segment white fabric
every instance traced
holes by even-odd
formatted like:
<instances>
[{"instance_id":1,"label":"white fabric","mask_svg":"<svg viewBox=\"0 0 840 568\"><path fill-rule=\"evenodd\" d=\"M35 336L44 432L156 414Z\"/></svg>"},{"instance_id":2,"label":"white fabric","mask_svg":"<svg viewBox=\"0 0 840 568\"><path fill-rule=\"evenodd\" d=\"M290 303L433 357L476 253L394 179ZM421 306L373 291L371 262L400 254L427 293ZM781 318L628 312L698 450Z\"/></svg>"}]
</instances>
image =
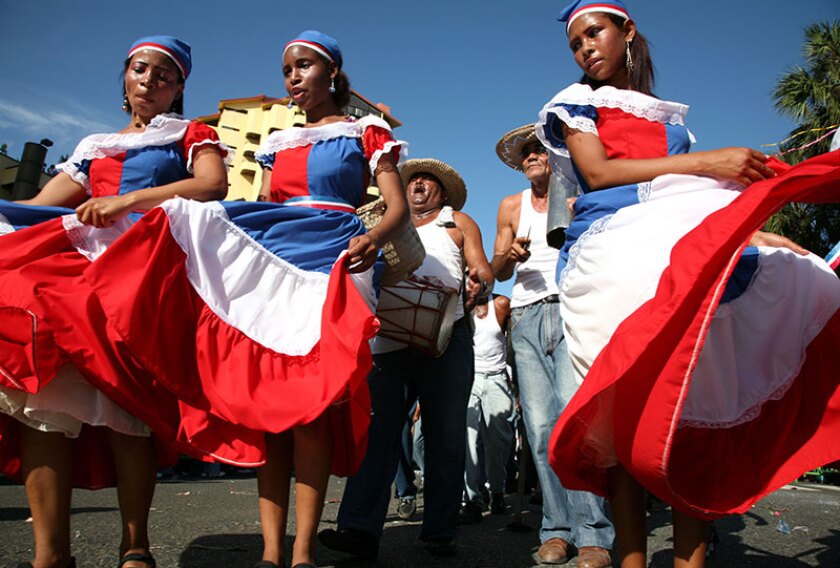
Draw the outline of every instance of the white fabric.
<instances>
[{"instance_id":1,"label":"white fabric","mask_svg":"<svg viewBox=\"0 0 840 568\"><path fill-rule=\"evenodd\" d=\"M461 250L451 237L444 225L436 222L445 213L441 211L435 221L416 228L426 253L423 263L410 278L420 281L428 279L439 285L459 290L459 296L462 289L464 270L464 259ZM377 336L370 341L373 354L381 354L405 348L405 344L382 337ZM463 302L459 300L456 307L455 322L464 316Z\"/></svg>"},{"instance_id":2,"label":"white fabric","mask_svg":"<svg viewBox=\"0 0 840 568\"><path fill-rule=\"evenodd\" d=\"M473 340L474 344L475 372L486 373L497 373L506 370L506 346L505 335L498 322L494 302L491 296L487 303L487 314L483 317L477 317L475 309L472 313L474 328Z\"/></svg>"},{"instance_id":3,"label":"white fabric","mask_svg":"<svg viewBox=\"0 0 840 568\"><path fill-rule=\"evenodd\" d=\"M548 296L558 293L555 277L559 250L549 246L547 242L547 225L548 215L547 211L542 213L536 211L532 204L532 191L529 187L522 192L519 223L516 237L528 237L531 241L529 249L531 255L525 262L517 263L515 280L512 291L511 302L511 308L527 306Z\"/></svg>"},{"instance_id":4,"label":"white fabric","mask_svg":"<svg viewBox=\"0 0 840 568\"><path fill-rule=\"evenodd\" d=\"M61 216L63 226L71 243L77 250L81 254L92 262L97 258L118 238L134 224L128 217L120 218L112 227L100 228L83 224L75 214Z\"/></svg>"},{"instance_id":5,"label":"white fabric","mask_svg":"<svg viewBox=\"0 0 840 568\"><path fill-rule=\"evenodd\" d=\"M761 247L758 270L744 295L718 308L696 366L681 421L688 424L722 428L754 418L764 402L780 396L801 367L806 346L840 306L840 282L824 262L814 255L803 257L788 250ZM669 175L652 180L649 201L626 207L589 229L572 248L574 262L562 276L561 309L567 342L579 384L619 324L654 295L662 271L668 266L673 245L707 216L731 202L740 192L724 188L714 179L697 176Z\"/></svg>"},{"instance_id":6,"label":"white fabric","mask_svg":"<svg viewBox=\"0 0 840 568\"><path fill-rule=\"evenodd\" d=\"M0 235L8 234L15 231L13 226L4 215L0 214Z\"/></svg>"},{"instance_id":7,"label":"white fabric","mask_svg":"<svg viewBox=\"0 0 840 568\"><path fill-rule=\"evenodd\" d=\"M185 252L188 277L195 290L213 312L223 321L245 333L249 338L279 353L290 355L307 355L320 339L321 313L326 296L329 274L304 271L272 254L229 220L222 205L214 202L204 203L175 198L160 205L169 216L172 235ZM369 303L373 293L373 271L370 269L353 280Z\"/></svg>"},{"instance_id":8,"label":"white fabric","mask_svg":"<svg viewBox=\"0 0 840 568\"><path fill-rule=\"evenodd\" d=\"M67 365L61 369L53 380L48 383L36 394L31 394L18 390L0 387L0 411L14 418L29 427L44 432L59 432L70 438L77 438L84 423L94 426L105 426L117 432L135 436L150 436L150 430L144 423L121 408L83 378L75 366Z\"/></svg>"}]
</instances>

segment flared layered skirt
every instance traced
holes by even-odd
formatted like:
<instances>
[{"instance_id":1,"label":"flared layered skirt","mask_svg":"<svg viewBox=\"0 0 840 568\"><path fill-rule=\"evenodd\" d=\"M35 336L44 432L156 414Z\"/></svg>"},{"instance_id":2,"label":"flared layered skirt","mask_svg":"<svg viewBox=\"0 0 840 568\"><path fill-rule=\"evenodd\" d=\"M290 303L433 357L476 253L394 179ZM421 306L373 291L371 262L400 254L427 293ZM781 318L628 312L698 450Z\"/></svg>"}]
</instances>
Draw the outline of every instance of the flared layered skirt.
<instances>
[{"instance_id":1,"label":"flared layered skirt","mask_svg":"<svg viewBox=\"0 0 840 568\"><path fill-rule=\"evenodd\" d=\"M741 192L709 177L667 175L640 186L640 202L597 220L574 242L561 278L561 308L570 354L581 386L552 433L551 460L565 486L608 494L607 469L619 463L653 493L679 509L706 518L744 511L761 497L810 469L840 458L840 380L830 361L840 347L840 282L825 262L813 255L799 255L787 249L743 247L751 234L784 204L793 201L840 202L840 152L817 158Z\"/></svg>"}]
</instances>

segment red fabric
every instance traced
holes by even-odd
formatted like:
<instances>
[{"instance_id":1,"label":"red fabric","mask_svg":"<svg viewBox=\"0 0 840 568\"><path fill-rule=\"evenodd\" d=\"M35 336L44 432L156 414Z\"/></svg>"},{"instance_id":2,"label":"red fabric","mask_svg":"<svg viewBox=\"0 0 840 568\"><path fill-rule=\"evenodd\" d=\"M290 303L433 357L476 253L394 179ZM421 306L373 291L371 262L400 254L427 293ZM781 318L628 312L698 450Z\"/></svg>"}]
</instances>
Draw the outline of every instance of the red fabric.
<instances>
[{"instance_id":1,"label":"red fabric","mask_svg":"<svg viewBox=\"0 0 840 568\"><path fill-rule=\"evenodd\" d=\"M840 202L840 151L809 160L772 179L750 185L732 204L713 214L674 246L670 267L663 273L655 296L624 321L596 359L580 388L562 414L551 436L550 462L565 486L607 495L607 471L597 464L587 441L587 432L609 422L619 463L654 494L680 510L708 519L746 511L754 502L808 470L840 458L840 383L831 359L840 346L840 316L835 316L808 348L807 357L794 384L781 400L766 403L759 417L738 427L723 429L675 428L693 369L693 354L702 347L707 317L715 311L724 286L747 239L766 219L788 202Z\"/></svg>"},{"instance_id":2,"label":"red fabric","mask_svg":"<svg viewBox=\"0 0 840 568\"><path fill-rule=\"evenodd\" d=\"M164 391L154 388L155 380L136 366L119 341L107 328L103 311L81 273L91 264L71 244L59 218L1 237L4 254L0 259L0 313L6 313L0 333L0 384L34 393L54 378L59 369L67 363L73 363L90 383L112 400L148 425L154 432L160 466L173 464L177 458L177 449L173 447L177 426L176 399ZM76 487L97 488L115 485L113 465L104 429L85 426L79 439L74 440L74 483ZM0 423L0 461L5 475L19 480L18 422L6 416Z\"/></svg>"},{"instance_id":3,"label":"red fabric","mask_svg":"<svg viewBox=\"0 0 840 568\"><path fill-rule=\"evenodd\" d=\"M387 144L394 141L393 135L389 130L379 126L373 125L366 127L362 135L362 140L365 156L369 163L375 152L383 150ZM389 153L394 160L394 164L398 162L401 146L395 145Z\"/></svg>"},{"instance_id":4,"label":"red fabric","mask_svg":"<svg viewBox=\"0 0 840 568\"><path fill-rule=\"evenodd\" d=\"M604 107L598 109L598 118L597 125L599 136L609 159L638 159L655 158L668 155L668 142L666 130L664 124L638 117L618 109Z\"/></svg>"},{"instance_id":5,"label":"red fabric","mask_svg":"<svg viewBox=\"0 0 840 568\"><path fill-rule=\"evenodd\" d=\"M125 152L116 155L91 161L88 177L90 184L92 197L105 197L118 195L121 182L124 161L126 156Z\"/></svg>"},{"instance_id":6,"label":"red fabric","mask_svg":"<svg viewBox=\"0 0 840 568\"><path fill-rule=\"evenodd\" d=\"M189 158L191 149L196 146L193 152L202 146L214 147L219 151L222 157L227 156L227 151L215 144L208 143L208 141L219 142L219 137L215 130L203 123L197 122L190 122L187 128L184 136L179 143L183 154L185 158Z\"/></svg>"},{"instance_id":7,"label":"red fabric","mask_svg":"<svg viewBox=\"0 0 840 568\"><path fill-rule=\"evenodd\" d=\"M131 232L132 238L118 240L87 272L112 325L134 354L180 402L180 441L201 453L232 464L254 466L264 462L266 432L278 433L312 421L327 412L333 427L333 474L346 476L357 469L365 452L370 409L366 378L373 362L367 341L377 332L374 316L355 287L344 263L337 263L331 275L321 323L321 340L310 353L301 357L288 356L270 350L229 325L209 309L191 287L186 274L183 251L170 235L167 215L158 208L145 216Z\"/></svg>"},{"instance_id":8,"label":"red fabric","mask_svg":"<svg viewBox=\"0 0 840 568\"><path fill-rule=\"evenodd\" d=\"M311 144L307 146L283 149L283 167L273 169L271 173L270 197L273 202L282 203L292 197L309 195L308 172L307 168L309 152L312 148Z\"/></svg>"}]
</instances>

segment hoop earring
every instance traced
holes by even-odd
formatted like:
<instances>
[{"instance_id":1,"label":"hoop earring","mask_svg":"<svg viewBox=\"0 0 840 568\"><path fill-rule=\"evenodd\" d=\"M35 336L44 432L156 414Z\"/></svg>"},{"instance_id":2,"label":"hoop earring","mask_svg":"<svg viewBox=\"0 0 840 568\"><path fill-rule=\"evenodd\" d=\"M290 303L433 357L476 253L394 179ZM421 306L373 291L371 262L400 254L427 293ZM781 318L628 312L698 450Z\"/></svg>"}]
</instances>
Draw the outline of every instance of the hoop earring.
<instances>
[{"instance_id":1,"label":"hoop earring","mask_svg":"<svg viewBox=\"0 0 840 568\"><path fill-rule=\"evenodd\" d=\"M124 96L122 105L122 109L125 113L130 111L129 99L128 101L127 94L125 95Z\"/></svg>"},{"instance_id":2,"label":"hoop earring","mask_svg":"<svg viewBox=\"0 0 840 568\"><path fill-rule=\"evenodd\" d=\"M328 89L330 93L335 93L336 91L334 79L335 78L331 79L331 83Z\"/></svg>"},{"instance_id":3,"label":"hoop earring","mask_svg":"<svg viewBox=\"0 0 840 568\"><path fill-rule=\"evenodd\" d=\"M627 41L626 44L626 59L625 63L628 73L628 74L632 74L634 68L634 64L631 53L631 42Z\"/></svg>"}]
</instances>

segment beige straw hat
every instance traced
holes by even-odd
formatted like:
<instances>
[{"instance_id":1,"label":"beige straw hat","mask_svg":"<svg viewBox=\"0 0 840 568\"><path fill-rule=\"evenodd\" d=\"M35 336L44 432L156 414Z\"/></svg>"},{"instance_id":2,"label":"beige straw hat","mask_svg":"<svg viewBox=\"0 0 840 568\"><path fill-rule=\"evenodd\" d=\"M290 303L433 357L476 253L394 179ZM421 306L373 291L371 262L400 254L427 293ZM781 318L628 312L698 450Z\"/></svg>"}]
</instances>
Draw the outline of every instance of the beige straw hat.
<instances>
[{"instance_id":1,"label":"beige straw hat","mask_svg":"<svg viewBox=\"0 0 840 568\"><path fill-rule=\"evenodd\" d=\"M441 183L446 193L446 199L445 204L456 210L461 210L465 203L467 195L466 185L462 177L454 168L439 160L425 158L427 159L414 159L408 160L401 166L400 171L403 184L406 187L412 176L418 173L427 173L436 177Z\"/></svg>"},{"instance_id":2,"label":"beige straw hat","mask_svg":"<svg viewBox=\"0 0 840 568\"><path fill-rule=\"evenodd\" d=\"M527 144L538 140L536 136L535 128L535 124L528 124L510 131L503 136L498 142L496 146L496 153L503 162L510 167L523 172L522 163L522 148Z\"/></svg>"}]
</instances>

